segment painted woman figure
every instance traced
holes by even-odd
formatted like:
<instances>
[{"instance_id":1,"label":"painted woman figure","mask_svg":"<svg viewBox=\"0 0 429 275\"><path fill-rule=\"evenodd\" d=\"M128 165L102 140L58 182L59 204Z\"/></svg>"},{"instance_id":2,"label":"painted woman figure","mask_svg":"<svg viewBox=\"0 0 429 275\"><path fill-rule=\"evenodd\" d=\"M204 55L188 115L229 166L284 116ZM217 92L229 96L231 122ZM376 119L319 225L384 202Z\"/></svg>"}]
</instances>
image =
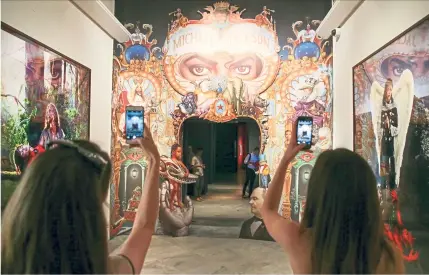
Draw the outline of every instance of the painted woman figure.
<instances>
[{"instance_id":1,"label":"painted woman figure","mask_svg":"<svg viewBox=\"0 0 429 275\"><path fill-rule=\"evenodd\" d=\"M381 136L381 154L380 158L381 162L380 164L383 178L384 178L382 184L384 188L394 189L396 187L395 180L396 175L395 158L395 151L394 140L398 134L398 112L396 104L393 99L392 94L393 84L391 79L387 79L384 90L381 112L381 126L380 130L382 131Z\"/></svg>"},{"instance_id":2,"label":"painted woman figure","mask_svg":"<svg viewBox=\"0 0 429 275\"><path fill-rule=\"evenodd\" d=\"M270 169L265 158L265 155L261 155L260 157L259 168L257 173L259 174L259 187L266 189L267 189L271 180L270 173Z\"/></svg>"},{"instance_id":3,"label":"painted woman figure","mask_svg":"<svg viewBox=\"0 0 429 275\"><path fill-rule=\"evenodd\" d=\"M51 141L55 140L64 139L65 135L63 129L62 129L60 124L60 120L56 106L52 103L49 103L46 108L45 115L44 129L43 129L40 137L39 144L41 146L45 149L47 149L47 144Z\"/></svg>"}]
</instances>

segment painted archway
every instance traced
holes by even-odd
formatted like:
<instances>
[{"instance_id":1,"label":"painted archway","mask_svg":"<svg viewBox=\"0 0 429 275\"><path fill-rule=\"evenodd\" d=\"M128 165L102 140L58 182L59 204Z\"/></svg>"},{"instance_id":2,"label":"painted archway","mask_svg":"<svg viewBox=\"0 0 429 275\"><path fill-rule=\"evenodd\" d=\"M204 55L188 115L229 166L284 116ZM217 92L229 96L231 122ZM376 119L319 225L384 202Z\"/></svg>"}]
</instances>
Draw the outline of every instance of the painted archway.
<instances>
[{"instance_id":1,"label":"painted archway","mask_svg":"<svg viewBox=\"0 0 429 275\"><path fill-rule=\"evenodd\" d=\"M316 125L314 154L300 154L295 162L290 165L285 183L283 202L283 215L291 218L291 205L290 198L292 182L291 171L305 164L311 164L321 151L332 148L332 59L329 41L324 41L316 35L315 29L321 21L307 19L307 26L302 29L303 21L293 23L292 29L296 37L287 39L286 45L279 45L276 25L272 12L265 7L255 18L242 18L243 10L226 2L218 2L201 12L201 19L186 18L179 9L174 13L164 45L158 47L156 39L151 39L152 26L147 24L126 24L133 33L131 40L118 46L118 52L114 59L112 106L112 154L116 168L122 161L129 160L130 156L122 153L128 150L121 133L120 120L125 105L133 105L132 99L139 96L138 104L145 106L145 120L162 155L170 155L172 144L179 143L182 124L187 118L195 117L219 123L223 123L241 117L254 119L261 129L261 145L272 176L288 143L294 118L298 116L313 116ZM122 218L117 216L110 221L112 225ZM117 186L118 177L115 172L113 185ZM301 195L299 205L305 205L305 199Z\"/></svg>"},{"instance_id":2,"label":"painted archway","mask_svg":"<svg viewBox=\"0 0 429 275\"><path fill-rule=\"evenodd\" d=\"M267 127L265 127L263 123L265 121L259 121L253 117L251 116L237 116L232 120L236 120L240 121L240 118L249 119L255 122L259 129L260 137L259 148L261 148L261 153L265 152L264 151L265 145L266 144L268 139L268 135L263 135L264 131L267 132ZM197 116L190 116L180 121L179 125L178 130L176 134L176 139L179 143L179 144L183 145L181 141L183 140L183 127L186 121L193 118L200 118Z\"/></svg>"}]
</instances>

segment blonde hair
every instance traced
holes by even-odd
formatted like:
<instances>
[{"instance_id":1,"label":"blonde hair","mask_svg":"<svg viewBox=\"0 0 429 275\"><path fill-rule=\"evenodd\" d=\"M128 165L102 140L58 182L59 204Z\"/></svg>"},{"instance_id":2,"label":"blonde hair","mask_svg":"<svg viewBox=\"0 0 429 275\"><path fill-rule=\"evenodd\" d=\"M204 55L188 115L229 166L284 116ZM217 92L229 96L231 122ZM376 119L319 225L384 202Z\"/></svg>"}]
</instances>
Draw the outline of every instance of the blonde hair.
<instances>
[{"instance_id":1,"label":"blonde hair","mask_svg":"<svg viewBox=\"0 0 429 275\"><path fill-rule=\"evenodd\" d=\"M55 104L51 103L49 103L46 108L45 110L45 114L44 129L48 129L50 127L49 122L49 110L52 108L54 110L55 114L55 121L54 121L58 129L59 128L61 127L60 120L57 108L56 108Z\"/></svg>"}]
</instances>

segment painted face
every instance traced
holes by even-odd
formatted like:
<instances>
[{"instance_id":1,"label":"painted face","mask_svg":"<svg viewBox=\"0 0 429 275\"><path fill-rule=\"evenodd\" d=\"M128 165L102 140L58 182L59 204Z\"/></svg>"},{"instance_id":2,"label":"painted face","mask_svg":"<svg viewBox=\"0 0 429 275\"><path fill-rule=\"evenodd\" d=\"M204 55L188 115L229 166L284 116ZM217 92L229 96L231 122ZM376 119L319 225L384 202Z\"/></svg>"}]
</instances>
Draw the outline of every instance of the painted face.
<instances>
[{"instance_id":1,"label":"painted face","mask_svg":"<svg viewBox=\"0 0 429 275\"><path fill-rule=\"evenodd\" d=\"M363 138L362 137L362 133L359 129L356 133L356 137L359 139Z\"/></svg>"},{"instance_id":2,"label":"painted face","mask_svg":"<svg viewBox=\"0 0 429 275\"><path fill-rule=\"evenodd\" d=\"M262 188L258 188L254 190L250 198L249 205L250 203L251 209L251 213L256 216L260 216L260 210L262 207L264 201L263 194L263 190Z\"/></svg>"},{"instance_id":3,"label":"painted face","mask_svg":"<svg viewBox=\"0 0 429 275\"><path fill-rule=\"evenodd\" d=\"M263 64L261 59L257 55L253 54L237 55L233 56L227 55L204 55L196 54L182 61L179 67L181 75L185 78L191 81L196 81L206 79L210 77L226 76L231 77L238 77L244 80L252 80L260 76Z\"/></svg>"},{"instance_id":4,"label":"painted face","mask_svg":"<svg viewBox=\"0 0 429 275\"><path fill-rule=\"evenodd\" d=\"M289 144L290 143L291 135L291 131L289 130L288 129L285 133L285 138L286 144Z\"/></svg>"},{"instance_id":5,"label":"painted face","mask_svg":"<svg viewBox=\"0 0 429 275\"><path fill-rule=\"evenodd\" d=\"M48 110L48 117L50 122L54 121L56 114L56 113L55 109L53 105L49 105Z\"/></svg>"},{"instance_id":6,"label":"painted face","mask_svg":"<svg viewBox=\"0 0 429 275\"><path fill-rule=\"evenodd\" d=\"M178 147L174 153L174 155L177 160L181 160L182 158L183 152L182 147Z\"/></svg>"},{"instance_id":7,"label":"painted face","mask_svg":"<svg viewBox=\"0 0 429 275\"><path fill-rule=\"evenodd\" d=\"M392 94L392 85L390 84L386 84L385 89L385 96L387 101L390 101Z\"/></svg>"},{"instance_id":8,"label":"painted face","mask_svg":"<svg viewBox=\"0 0 429 275\"><path fill-rule=\"evenodd\" d=\"M44 76L44 68L45 70L44 62L37 59L36 59L32 61L34 62L29 62L27 66L27 73L26 73L32 81L38 80L42 80Z\"/></svg>"},{"instance_id":9,"label":"painted face","mask_svg":"<svg viewBox=\"0 0 429 275\"><path fill-rule=\"evenodd\" d=\"M423 77L429 78L429 58L422 56L402 56L396 55L398 56L392 56L388 58L383 62L381 66L381 70L383 74L386 78L390 78L395 81L399 79L403 72L408 69L412 72L414 78L418 78Z\"/></svg>"}]
</instances>

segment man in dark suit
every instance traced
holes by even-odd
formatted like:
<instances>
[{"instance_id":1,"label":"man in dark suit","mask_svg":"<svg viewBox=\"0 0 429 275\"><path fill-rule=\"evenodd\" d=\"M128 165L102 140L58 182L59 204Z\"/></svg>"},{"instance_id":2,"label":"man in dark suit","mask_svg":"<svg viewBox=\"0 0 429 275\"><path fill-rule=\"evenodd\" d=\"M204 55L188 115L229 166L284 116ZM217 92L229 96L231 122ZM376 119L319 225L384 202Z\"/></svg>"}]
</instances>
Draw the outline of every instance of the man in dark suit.
<instances>
[{"instance_id":1,"label":"man in dark suit","mask_svg":"<svg viewBox=\"0 0 429 275\"><path fill-rule=\"evenodd\" d=\"M265 195L267 190L259 187L254 189L251 195L249 203L251 207L251 211L254 216L243 223L241 229L240 233L239 238L269 241L274 241L272 237L269 234L260 214L260 210L263 204Z\"/></svg>"}]
</instances>

